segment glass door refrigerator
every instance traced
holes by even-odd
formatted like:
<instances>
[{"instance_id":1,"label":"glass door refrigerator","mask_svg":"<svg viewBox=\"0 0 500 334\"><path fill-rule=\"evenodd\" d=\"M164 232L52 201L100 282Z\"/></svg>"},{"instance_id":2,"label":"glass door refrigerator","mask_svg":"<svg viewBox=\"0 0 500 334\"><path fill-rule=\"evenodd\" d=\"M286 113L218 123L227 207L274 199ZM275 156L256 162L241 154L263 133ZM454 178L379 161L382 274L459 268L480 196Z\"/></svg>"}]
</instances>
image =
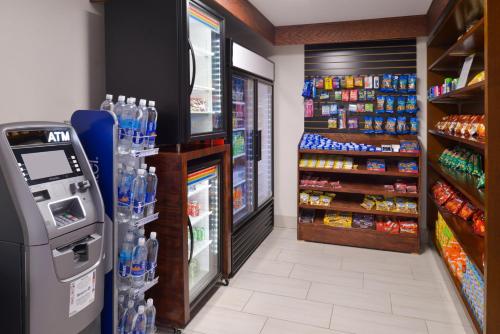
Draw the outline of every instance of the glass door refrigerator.
<instances>
[{"instance_id":1,"label":"glass door refrigerator","mask_svg":"<svg viewBox=\"0 0 500 334\"><path fill-rule=\"evenodd\" d=\"M271 231L273 226L273 94L274 64L263 57L235 43L229 41L229 57L231 61L228 80L231 92L230 111L230 121L232 156L232 201L233 205L232 248L232 274L234 275L237 271Z\"/></svg>"},{"instance_id":2,"label":"glass door refrigerator","mask_svg":"<svg viewBox=\"0 0 500 334\"><path fill-rule=\"evenodd\" d=\"M126 95L150 96L158 104L157 145L183 144L206 139L225 138L227 133L224 98L224 79L225 48L224 19L210 7L197 0L170 0L166 1L148 0L121 0L106 2L106 89L110 92L120 92Z\"/></svg>"}]
</instances>

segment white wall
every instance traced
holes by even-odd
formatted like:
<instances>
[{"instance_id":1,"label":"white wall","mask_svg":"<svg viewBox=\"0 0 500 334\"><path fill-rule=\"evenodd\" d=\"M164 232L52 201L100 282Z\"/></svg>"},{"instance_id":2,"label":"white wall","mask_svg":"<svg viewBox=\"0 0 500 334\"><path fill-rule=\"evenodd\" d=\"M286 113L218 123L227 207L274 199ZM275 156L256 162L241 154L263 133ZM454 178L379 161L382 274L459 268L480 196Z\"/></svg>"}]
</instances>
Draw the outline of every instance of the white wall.
<instances>
[{"instance_id":1,"label":"white wall","mask_svg":"<svg viewBox=\"0 0 500 334\"><path fill-rule=\"evenodd\" d=\"M39 120L62 121L69 119L73 111L83 108L96 107L103 97L105 84L104 49L104 24L103 5L91 5L89 0L18 0L12 1L0 0L0 98L2 102L0 109L0 123L28 120Z\"/></svg>"},{"instance_id":2,"label":"white wall","mask_svg":"<svg viewBox=\"0 0 500 334\"><path fill-rule=\"evenodd\" d=\"M302 89L304 76L304 46L290 46L276 47L274 54L270 59L275 62L275 106L274 123L275 153L274 157L275 165L275 215L283 217L296 217L297 213L297 146L304 129ZM289 219L295 226L297 220Z\"/></svg>"}]
</instances>

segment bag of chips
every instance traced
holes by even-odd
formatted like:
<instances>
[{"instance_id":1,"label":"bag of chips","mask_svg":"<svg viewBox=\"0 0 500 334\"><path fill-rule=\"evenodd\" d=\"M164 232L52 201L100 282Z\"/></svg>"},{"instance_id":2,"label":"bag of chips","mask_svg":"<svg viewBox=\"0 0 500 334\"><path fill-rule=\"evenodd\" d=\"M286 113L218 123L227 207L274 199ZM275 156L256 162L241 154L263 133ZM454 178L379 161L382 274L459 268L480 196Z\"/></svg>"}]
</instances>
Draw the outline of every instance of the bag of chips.
<instances>
[{"instance_id":1,"label":"bag of chips","mask_svg":"<svg viewBox=\"0 0 500 334\"><path fill-rule=\"evenodd\" d=\"M332 77L325 77L324 80L324 89L327 90L333 90L333 88Z\"/></svg>"},{"instance_id":2,"label":"bag of chips","mask_svg":"<svg viewBox=\"0 0 500 334\"><path fill-rule=\"evenodd\" d=\"M345 77L346 83L346 88L349 89L353 89L354 87L354 77L351 75L349 75Z\"/></svg>"},{"instance_id":3,"label":"bag of chips","mask_svg":"<svg viewBox=\"0 0 500 334\"><path fill-rule=\"evenodd\" d=\"M399 114L403 114L406 110L406 97L404 96L398 96L397 101L397 111Z\"/></svg>"},{"instance_id":4,"label":"bag of chips","mask_svg":"<svg viewBox=\"0 0 500 334\"><path fill-rule=\"evenodd\" d=\"M385 111L385 96L381 95L377 96L377 104L376 113L384 113Z\"/></svg>"},{"instance_id":5,"label":"bag of chips","mask_svg":"<svg viewBox=\"0 0 500 334\"><path fill-rule=\"evenodd\" d=\"M469 202L466 202L462 207L458 213L458 216L467 221L472 218L473 214L478 210Z\"/></svg>"},{"instance_id":6,"label":"bag of chips","mask_svg":"<svg viewBox=\"0 0 500 334\"><path fill-rule=\"evenodd\" d=\"M373 76L365 76L364 79L364 88L367 89L372 89L373 87Z\"/></svg>"},{"instance_id":7,"label":"bag of chips","mask_svg":"<svg viewBox=\"0 0 500 334\"><path fill-rule=\"evenodd\" d=\"M414 95L410 95L407 97L406 104L406 112L409 113L415 114L417 111L417 97Z\"/></svg>"},{"instance_id":8,"label":"bag of chips","mask_svg":"<svg viewBox=\"0 0 500 334\"><path fill-rule=\"evenodd\" d=\"M337 129L338 126L337 121L337 117L332 117L328 119L328 128L331 129Z\"/></svg>"},{"instance_id":9,"label":"bag of chips","mask_svg":"<svg viewBox=\"0 0 500 334\"><path fill-rule=\"evenodd\" d=\"M371 116L365 116L364 119L364 123L363 132L367 134L371 134L374 132L373 127L373 117Z\"/></svg>"},{"instance_id":10,"label":"bag of chips","mask_svg":"<svg viewBox=\"0 0 500 334\"><path fill-rule=\"evenodd\" d=\"M315 85L317 89L323 89L324 87L324 79L322 78L316 78L315 81Z\"/></svg>"},{"instance_id":11,"label":"bag of chips","mask_svg":"<svg viewBox=\"0 0 500 334\"><path fill-rule=\"evenodd\" d=\"M456 194L452 196L451 199L446 202L445 207L449 211L454 214L458 214L465 202L461 197Z\"/></svg>"},{"instance_id":12,"label":"bag of chips","mask_svg":"<svg viewBox=\"0 0 500 334\"><path fill-rule=\"evenodd\" d=\"M359 103L357 104L357 108L356 112L360 113L364 113L365 111L365 104L363 103Z\"/></svg>"},{"instance_id":13,"label":"bag of chips","mask_svg":"<svg viewBox=\"0 0 500 334\"><path fill-rule=\"evenodd\" d=\"M394 92L398 92L399 82L399 75L392 75L392 91Z\"/></svg>"},{"instance_id":14,"label":"bag of chips","mask_svg":"<svg viewBox=\"0 0 500 334\"><path fill-rule=\"evenodd\" d=\"M335 89L340 89L341 87L341 82L339 81L341 81L339 77L334 77L332 81L332 88Z\"/></svg>"},{"instance_id":15,"label":"bag of chips","mask_svg":"<svg viewBox=\"0 0 500 334\"><path fill-rule=\"evenodd\" d=\"M358 118L356 117L350 117L348 120L348 127L350 130L354 130L358 129L359 125L358 122Z\"/></svg>"},{"instance_id":16,"label":"bag of chips","mask_svg":"<svg viewBox=\"0 0 500 334\"><path fill-rule=\"evenodd\" d=\"M349 90L342 90L342 101L345 102L349 102Z\"/></svg>"},{"instance_id":17,"label":"bag of chips","mask_svg":"<svg viewBox=\"0 0 500 334\"><path fill-rule=\"evenodd\" d=\"M394 103L395 99L394 96L387 96L386 99L386 112L391 114L394 113Z\"/></svg>"},{"instance_id":18,"label":"bag of chips","mask_svg":"<svg viewBox=\"0 0 500 334\"><path fill-rule=\"evenodd\" d=\"M346 77L342 76L343 77L339 77L340 88L342 89L346 89L347 88L347 84Z\"/></svg>"},{"instance_id":19,"label":"bag of chips","mask_svg":"<svg viewBox=\"0 0 500 334\"><path fill-rule=\"evenodd\" d=\"M381 84L380 91L387 93L389 93L393 92L392 83L392 75L390 74L384 74L382 78L382 82Z\"/></svg>"},{"instance_id":20,"label":"bag of chips","mask_svg":"<svg viewBox=\"0 0 500 334\"><path fill-rule=\"evenodd\" d=\"M366 103L364 106L365 112L369 113L374 112L374 105L371 103Z\"/></svg>"},{"instance_id":21,"label":"bag of chips","mask_svg":"<svg viewBox=\"0 0 500 334\"><path fill-rule=\"evenodd\" d=\"M408 91L408 75L400 75L399 79L398 90L401 93L407 93Z\"/></svg>"},{"instance_id":22,"label":"bag of chips","mask_svg":"<svg viewBox=\"0 0 500 334\"><path fill-rule=\"evenodd\" d=\"M409 133L413 135L417 135L418 133L418 119L414 117L413 117L411 118L410 119L410 126Z\"/></svg>"},{"instance_id":23,"label":"bag of chips","mask_svg":"<svg viewBox=\"0 0 500 334\"><path fill-rule=\"evenodd\" d=\"M353 102L357 102L358 100L358 91L357 89L354 89L350 90L350 92L349 101Z\"/></svg>"},{"instance_id":24,"label":"bag of chips","mask_svg":"<svg viewBox=\"0 0 500 334\"><path fill-rule=\"evenodd\" d=\"M377 134L382 134L384 133L383 126L384 118L378 116L374 118L374 133Z\"/></svg>"},{"instance_id":25,"label":"bag of chips","mask_svg":"<svg viewBox=\"0 0 500 334\"><path fill-rule=\"evenodd\" d=\"M416 92L417 78L415 74L412 74L408 76L408 85L407 92L411 94L415 94Z\"/></svg>"},{"instance_id":26,"label":"bag of chips","mask_svg":"<svg viewBox=\"0 0 500 334\"><path fill-rule=\"evenodd\" d=\"M396 129L396 123L397 121L395 117L388 117L386 120L385 129L385 133L388 134L393 135L397 134Z\"/></svg>"},{"instance_id":27,"label":"bag of chips","mask_svg":"<svg viewBox=\"0 0 500 334\"><path fill-rule=\"evenodd\" d=\"M370 90L366 91L366 100L369 101L375 101L375 97L376 95L374 90Z\"/></svg>"},{"instance_id":28,"label":"bag of chips","mask_svg":"<svg viewBox=\"0 0 500 334\"><path fill-rule=\"evenodd\" d=\"M399 116L397 119L397 134L407 134L408 132L406 120L406 117L402 116Z\"/></svg>"},{"instance_id":29,"label":"bag of chips","mask_svg":"<svg viewBox=\"0 0 500 334\"><path fill-rule=\"evenodd\" d=\"M358 101L365 101L366 99L366 90L362 89L361 89L359 90L358 91Z\"/></svg>"},{"instance_id":30,"label":"bag of chips","mask_svg":"<svg viewBox=\"0 0 500 334\"><path fill-rule=\"evenodd\" d=\"M338 113L338 105L335 103L330 105L330 113L328 114L333 115L337 115Z\"/></svg>"},{"instance_id":31,"label":"bag of chips","mask_svg":"<svg viewBox=\"0 0 500 334\"><path fill-rule=\"evenodd\" d=\"M304 102L304 117L306 118L310 118L314 116L314 103L312 99L306 99Z\"/></svg>"},{"instance_id":32,"label":"bag of chips","mask_svg":"<svg viewBox=\"0 0 500 334\"><path fill-rule=\"evenodd\" d=\"M354 81L354 86L359 88L363 88L364 86L364 80L363 76L355 76Z\"/></svg>"}]
</instances>

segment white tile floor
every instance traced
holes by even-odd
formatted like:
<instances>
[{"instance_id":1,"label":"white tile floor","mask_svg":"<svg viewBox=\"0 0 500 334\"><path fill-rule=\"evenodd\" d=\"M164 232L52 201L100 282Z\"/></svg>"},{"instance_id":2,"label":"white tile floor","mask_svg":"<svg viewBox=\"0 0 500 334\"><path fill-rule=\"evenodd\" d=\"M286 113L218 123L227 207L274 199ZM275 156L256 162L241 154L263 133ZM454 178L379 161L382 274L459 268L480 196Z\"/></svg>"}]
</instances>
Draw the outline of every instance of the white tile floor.
<instances>
[{"instance_id":1,"label":"white tile floor","mask_svg":"<svg viewBox=\"0 0 500 334\"><path fill-rule=\"evenodd\" d=\"M291 228L276 228L253 255L227 287L220 288L207 304L190 323L183 333L196 334L394 334L468 334L473 332L455 295L433 251L427 249L421 256L296 241L296 230Z\"/></svg>"}]
</instances>

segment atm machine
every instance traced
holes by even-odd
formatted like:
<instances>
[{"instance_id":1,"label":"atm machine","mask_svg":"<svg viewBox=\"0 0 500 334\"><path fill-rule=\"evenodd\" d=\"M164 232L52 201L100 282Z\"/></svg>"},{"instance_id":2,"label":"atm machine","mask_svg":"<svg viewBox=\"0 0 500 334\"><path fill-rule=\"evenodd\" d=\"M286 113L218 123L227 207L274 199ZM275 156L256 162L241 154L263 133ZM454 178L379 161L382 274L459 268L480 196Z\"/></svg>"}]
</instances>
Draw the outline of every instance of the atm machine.
<instances>
[{"instance_id":1,"label":"atm machine","mask_svg":"<svg viewBox=\"0 0 500 334\"><path fill-rule=\"evenodd\" d=\"M2 304L0 312L1 333L24 334L58 334L99 333L99 316L103 306L104 274L104 210L100 192L85 153L75 132L71 126L61 123L32 122L0 125L0 300Z\"/></svg>"}]
</instances>

